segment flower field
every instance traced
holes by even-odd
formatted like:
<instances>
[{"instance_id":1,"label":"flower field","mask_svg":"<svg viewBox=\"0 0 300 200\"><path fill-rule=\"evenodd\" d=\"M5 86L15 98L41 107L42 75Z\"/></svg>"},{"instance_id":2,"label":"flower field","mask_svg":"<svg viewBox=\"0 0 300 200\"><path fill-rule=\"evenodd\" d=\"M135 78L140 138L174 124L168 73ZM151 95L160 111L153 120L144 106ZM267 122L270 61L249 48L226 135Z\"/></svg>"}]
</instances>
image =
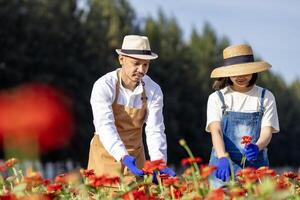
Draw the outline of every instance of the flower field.
<instances>
[{"instance_id":1,"label":"flower field","mask_svg":"<svg viewBox=\"0 0 300 200\"><path fill-rule=\"evenodd\" d=\"M141 179L126 185L121 177L96 176L92 170L80 170L58 175L52 180L44 179L40 173L29 169L25 171L18 170L18 160L13 158L8 160L0 165L0 200L23 200L40 199L44 200L61 199L71 199L75 200L88 199L92 199L134 200L179 199L207 200L246 199L288 199L292 200L300 199L300 173L286 172L279 174L265 166L258 169L249 168L245 168L238 172L235 178L232 176L230 181L222 188L215 189L211 187L208 180L210 175L212 175L216 167L202 164L202 159L198 157L194 157L183 139L179 142L187 151L190 157L182 159L181 163L185 169L184 173L174 177L169 177L165 174L159 175L159 169L164 168L165 164L162 160L152 161L147 161L143 169L146 175ZM157 178L156 184L152 182L154 173Z\"/></svg>"}]
</instances>

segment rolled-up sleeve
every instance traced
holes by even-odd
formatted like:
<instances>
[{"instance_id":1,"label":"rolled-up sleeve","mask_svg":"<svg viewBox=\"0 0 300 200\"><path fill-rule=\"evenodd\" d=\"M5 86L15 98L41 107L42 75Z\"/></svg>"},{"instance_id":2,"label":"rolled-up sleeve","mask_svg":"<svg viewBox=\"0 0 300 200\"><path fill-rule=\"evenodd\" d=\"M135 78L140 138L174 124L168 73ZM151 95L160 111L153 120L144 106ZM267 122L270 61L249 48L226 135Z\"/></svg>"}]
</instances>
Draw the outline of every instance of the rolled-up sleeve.
<instances>
[{"instance_id":1,"label":"rolled-up sleeve","mask_svg":"<svg viewBox=\"0 0 300 200\"><path fill-rule=\"evenodd\" d=\"M167 162L167 144L166 139L164 122L163 115L163 94L159 86L154 90L154 92L148 104L148 109L147 114L145 131L146 135L146 140L150 157L151 160L155 160L162 159L166 162Z\"/></svg>"},{"instance_id":2,"label":"rolled-up sleeve","mask_svg":"<svg viewBox=\"0 0 300 200\"><path fill-rule=\"evenodd\" d=\"M115 121L112 108L112 104L114 100L114 92L115 88L114 85L109 85L104 79L99 79L94 85L92 90L90 102L91 104L93 115L94 120L93 120L96 132L98 134L101 141L105 149L119 162L123 156L128 154L128 153L121 139L120 138L115 125Z\"/></svg>"}]
</instances>

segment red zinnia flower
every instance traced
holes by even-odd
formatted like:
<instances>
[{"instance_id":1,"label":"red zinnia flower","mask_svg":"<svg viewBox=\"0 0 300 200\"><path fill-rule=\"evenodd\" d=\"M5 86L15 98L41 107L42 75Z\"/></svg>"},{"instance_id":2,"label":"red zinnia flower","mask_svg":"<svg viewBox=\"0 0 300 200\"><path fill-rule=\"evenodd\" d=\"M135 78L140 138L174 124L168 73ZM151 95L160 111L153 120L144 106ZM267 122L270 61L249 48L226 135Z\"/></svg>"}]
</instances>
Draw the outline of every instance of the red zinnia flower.
<instances>
[{"instance_id":1,"label":"red zinnia flower","mask_svg":"<svg viewBox=\"0 0 300 200\"><path fill-rule=\"evenodd\" d=\"M118 184L120 182L120 178L118 177L109 177L111 178L104 176L91 176L90 175L88 184L95 188L107 185L111 185Z\"/></svg>"},{"instance_id":2,"label":"red zinnia flower","mask_svg":"<svg viewBox=\"0 0 300 200\"><path fill-rule=\"evenodd\" d=\"M95 175L94 169L86 169L88 170L81 169L80 171L81 175L88 178L92 176L96 176Z\"/></svg>"},{"instance_id":3,"label":"red zinnia flower","mask_svg":"<svg viewBox=\"0 0 300 200\"><path fill-rule=\"evenodd\" d=\"M234 197L240 197L245 196L245 195L247 192L247 190L243 188L236 187L231 189L230 190L229 194L230 192L230 196L233 200Z\"/></svg>"},{"instance_id":4,"label":"red zinnia flower","mask_svg":"<svg viewBox=\"0 0 300 200\"><path fill-rule=\"evenodd\" d=\"M216 169L216 167L212 165L201 165L200 168L200 172L202 177L205 178L206 178L213 173Z\"/></svg>"},{"instance_id":5,"label":"red zinnia flower","mask_svg":"<svg viewBox=\"0 0 300 200\"><path fill-rule=\"evenodd\" d=\"M167 179L163 179L163 185L168 186L173 185L179 182L179 178L177 177L170 177Z\"/></svg>"},{"instance_id":6,"label":"red zinnia flower","mask_svg":"<svg viewBox=\"0 0 300 200\"><path fill-rule=\"evenodd\" d=\"M162 160L148 161L146 161L142 170L143 170L145 174L153 174L154 171L159 170L166 168L166 164L165 164L164 160L160 159Z\"/></svg>"},{"instance_id":7,"label":"red zinnia flower","mask_svg":"<svg viewBox=\"0 0 300 200\"><path fill-rule=\"evenodd\" d=\"M242 139L241 144L243 144L247 145L251 143L252 141L252 137L250 136L243 136Z\"/></svg>"},{"instance_id":8,"label":"red zinnia flower","mask_svg":"<svg viewBox=\"0 0 300 200\"><path fill-rule=\"evenodd\" d=\"M224 189L220 188L218 189L216 189L208 193L208 194L205 198L205 200L224 200L224 198L225 194Z\"/></svg>"},{"instance_id":9,"label":"red zinnia flower","mask_svg":"<svg viewBox=\"0 0 300 200\"><path fill-rule=\"evenodd\" d=\"M299 176L295 173L290 171L291 172L284 172L283 175L284 176L291 179L294 179Z\"/></svg>"},{"instance_id":10,"label":"red zinnia flower","mask_svg":"<svg viewBox=\"0 0 300 200\"><path fill-rule=\"evenodd\" d=\"M193 163L198 163L202 162L202 158L198 157L193 158L189 157L187 158L185 158L181 160L181 164L184 165L188 165L189 163L189 165Z\"/></svg>"},{"instance_id":11,"label":"red zinnia flower","mask_svg":"<svg viewBox=\"0 0 300 200\"><path fill-rule=\"evenodd\" d=\"M276 174L275 170L271 169L270 170L268 166L264 166L262 167L261 167L256 170L256 174L257 174L259 178L261 178L265 176L269 176L274 177Z\"/></svg>"},{"instance_id":12,"label":"red zinnia flower","mask_svg":"<svg viewBox=\"0 0 300 200\"><path fill-rule=\"evenodd\" d=\"M50 193L58 192L58 191L62 190L62 185L61 184L53 183L55 184L51 184L47 186L47 192Z\"/></svg>"}]
</instances>

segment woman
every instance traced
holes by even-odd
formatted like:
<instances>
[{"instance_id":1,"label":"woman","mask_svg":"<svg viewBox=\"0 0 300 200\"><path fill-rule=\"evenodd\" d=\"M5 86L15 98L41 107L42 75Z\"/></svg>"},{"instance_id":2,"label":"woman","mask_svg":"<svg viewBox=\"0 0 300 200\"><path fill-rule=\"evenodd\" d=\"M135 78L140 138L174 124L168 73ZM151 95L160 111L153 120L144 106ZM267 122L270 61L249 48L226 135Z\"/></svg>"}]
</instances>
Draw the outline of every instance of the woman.
<instances>
[{"instance_id":1,"label":"woman","mask_svg":"<svg viewBox=\"0 0 300 200\"><path fill-rule=\"evenodd\" d=\"M267 153L267 147L272 137L272 133L279 132L279 124L275 99L272 93L264 88L254 85L257 79L258 73L269 69L272 66L266 62L254 62L253 53L251 47L247 45L236 45L225 48L223 52L224 65L213 70L211 74L211 78L216 78L213 87L216 91L209 96L207 107L207 120L206 131L211 133L213 148L211 153L210 164L217 167L213 178L211 177L214 187L221 187L230 177L230 157L235 172L242 168L241 160L245 154L246 158L245 167L255 167L268 166L269 164ZM241 144L241 140L243 136L252 136L252 143L245 145Z\"/></svg>"}]
</instances>

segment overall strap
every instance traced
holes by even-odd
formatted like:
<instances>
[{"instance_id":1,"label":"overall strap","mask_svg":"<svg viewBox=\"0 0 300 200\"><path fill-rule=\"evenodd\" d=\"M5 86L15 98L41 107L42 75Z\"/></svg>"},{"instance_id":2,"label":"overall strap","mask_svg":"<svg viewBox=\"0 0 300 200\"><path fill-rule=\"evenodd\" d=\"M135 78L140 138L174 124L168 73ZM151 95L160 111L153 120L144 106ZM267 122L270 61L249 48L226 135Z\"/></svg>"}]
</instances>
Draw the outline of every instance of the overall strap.
<instances>
[{"instance_id":1,"label":"overall strap","mask_svg":"<svg viewBox=\"0 0 300 200\"><path fill-rule=\"evenodd\" d=\"M222 112L223 115L226 111L226 107L224 97L222 93L218 90L216 91L222 103L222 108L221 106Z\"/></svg>"},{"instance_id":2,"label":"overall strap","mask_svg":"<svg viewBox=\"0 0 300 200\"><path fill-rule=\"evenodd\" d=\"M265 109L263 103L264 103L264 99L266 90L264 87L261 93L260 102L260 107L259 111L262 116L263 114Z\"/></svg>"}]
</instances>

